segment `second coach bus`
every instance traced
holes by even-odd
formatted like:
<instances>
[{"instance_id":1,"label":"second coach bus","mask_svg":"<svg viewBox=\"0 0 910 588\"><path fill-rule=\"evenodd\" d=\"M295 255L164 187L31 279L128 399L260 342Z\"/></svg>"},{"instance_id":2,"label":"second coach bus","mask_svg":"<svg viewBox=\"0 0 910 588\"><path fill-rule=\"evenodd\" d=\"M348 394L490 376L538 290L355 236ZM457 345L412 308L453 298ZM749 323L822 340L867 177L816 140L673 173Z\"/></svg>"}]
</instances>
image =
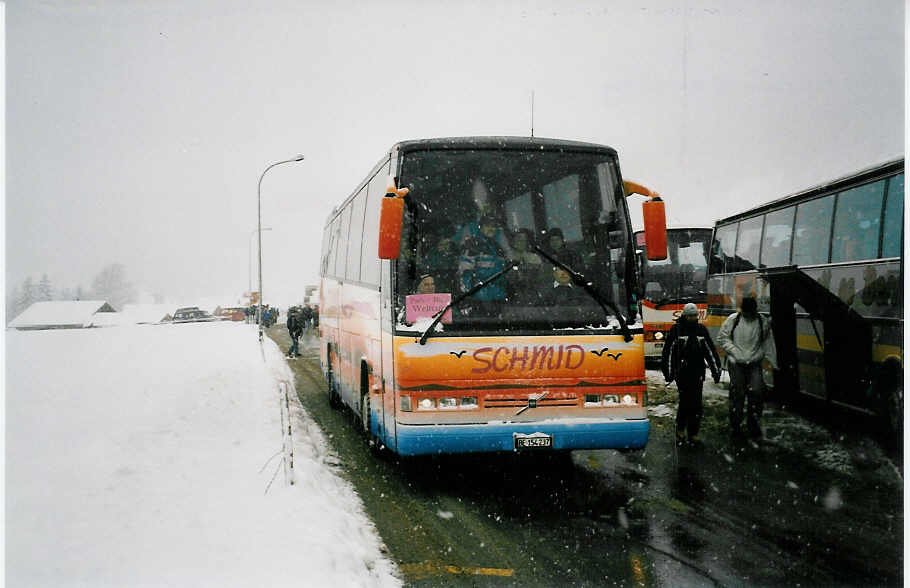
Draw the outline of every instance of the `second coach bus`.
<instances>
[{"instance_id":1,"label":"second coach bus","mask_svg":"<svg viewBox=\"0 0 910 588\"><path fill-rule=\"evenodd\" d=\"M591 448L642 448L649 435L643 360L642 327L636 316L637 274L626 197L633 192L650 198L643 205L654 257L666 250L662 201L646 188L622 179L615 150L606 146L542 138L470 137L405 141L393 146L328 220L323 236L320 296L320 357L332 405L349 405L373 443L402 455Z\"/></svg>"},{"instance_id":2,"label":"second coach bus","mask_svg":"<svg viewBox=\"0 0 910 588\"><path fill-rule=\"evenodd\" d=\"M775 375L775 392L784 399L793 393L874 416L894 436L901 436L903 419L902 362L903 330L903 237L904 159L899 159L843 177L716 222L708 281L709 327L715 332L726 317L737 309L743 295L756 296L761 313L771 316L780 369Z\"/></svg>"},{"instance_id":3,"label":"second coach bus","mask_svg":"<svg viewBox=\"0 0 910 588\"><path fill-rule=\"evenodd\" d=\"M679 317L686 302L697 305L699 321L704 322L707 315L707 281L708 255L713 229L704 227L672 227L667 229L667 257L662 260L648 260L644 231L635 231L636 248L640 253L642 281L641 310L643 325L645 361L653 364L660 361L665 339L671 327Z\"/></svg>"}]
</instances>

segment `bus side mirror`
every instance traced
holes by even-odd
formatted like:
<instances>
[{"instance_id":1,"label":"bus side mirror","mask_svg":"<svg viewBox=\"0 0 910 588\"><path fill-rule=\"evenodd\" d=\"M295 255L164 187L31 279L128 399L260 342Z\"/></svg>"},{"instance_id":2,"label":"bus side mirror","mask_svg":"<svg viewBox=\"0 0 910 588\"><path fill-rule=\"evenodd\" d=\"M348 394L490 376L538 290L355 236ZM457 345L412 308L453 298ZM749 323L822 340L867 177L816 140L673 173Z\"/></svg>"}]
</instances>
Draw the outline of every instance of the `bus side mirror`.
<instances>
[{"instance_id":1,"label":"bus side mirror","mask_svg":"<svg viewBox=\"0 0 910 588\"><path fill-rule=\"evenodd\" d=\"M666 221L664 203L659 196L655 195L652 199L644 202L642 206L645 235L646 254L648 260L655 261L663 260L667 258L667 240Z\"/></svg>"},{"instance_id":2,"label":"bus side mirror","mask_svg":"<svg viewBox=\"0 0 910 588\"><path fill-rule=\"evenodd\" d=\"M404 207L404 197L408 192L407 188L398 189L391 185L381 203L379 232L378 255L379 259L396 259L399 255Z\"/></svg>"}]
</instances>

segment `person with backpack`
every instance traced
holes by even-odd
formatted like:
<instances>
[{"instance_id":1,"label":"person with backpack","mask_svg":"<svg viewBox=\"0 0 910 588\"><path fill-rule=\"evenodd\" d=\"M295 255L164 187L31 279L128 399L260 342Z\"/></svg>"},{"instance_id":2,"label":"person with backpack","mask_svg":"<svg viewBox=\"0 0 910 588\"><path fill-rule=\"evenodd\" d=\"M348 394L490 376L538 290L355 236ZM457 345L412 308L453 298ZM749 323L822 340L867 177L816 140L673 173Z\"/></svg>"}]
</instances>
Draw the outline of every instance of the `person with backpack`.
<instances>
[{"instance_id":1,"label":"person with backpack","mask_svg":"<svg viewBox=\"0 0 910 588\"><path fill-rule=\"evenodd\" d=\"M300 357L299 348L299 338L302 334L302 325L297 313L289 310L286 324L292 344L288 351L287 356L289 358Z\"/></svg>"},{"instance_id":2,"label":"person with backpack","mask_svg":"<svg viewBox=\"0 0 910 588\"><path fill-rule=\"evenodd\" d=\"M725 353L731 380L731 386L729 394L729 413L731 434L738 437L742 432L743 410L744 400L747 405L747 424L749 435L754 438L761 438L762 434L760 423L763 410L764 386L762 371L762 361L767 358L773 369L777 368L776 350L770 320L763 317L757 312L757 303L754 297L744 295L740 307L740 311L732 314L724 321L717 336L718 343Z\"/></svg>"},{"instance_id":3,"label":"person with backpack","mask_svg":"<svg viewBox=\"0 0 910 588\"><path fill-rule=\"evenodd\" d=\"M688 434L689 444L697 444L703 409L702 395L706 364L716 384L720 378L720 359L706 327L698 322L698 310L695 304L687 303L684 307L682 313L670 330L663 348L661 366L666 382L676 381L679 394L679 403L676 420L676 443L681 446L685 441Z\"/></svg>"}]
</instances>

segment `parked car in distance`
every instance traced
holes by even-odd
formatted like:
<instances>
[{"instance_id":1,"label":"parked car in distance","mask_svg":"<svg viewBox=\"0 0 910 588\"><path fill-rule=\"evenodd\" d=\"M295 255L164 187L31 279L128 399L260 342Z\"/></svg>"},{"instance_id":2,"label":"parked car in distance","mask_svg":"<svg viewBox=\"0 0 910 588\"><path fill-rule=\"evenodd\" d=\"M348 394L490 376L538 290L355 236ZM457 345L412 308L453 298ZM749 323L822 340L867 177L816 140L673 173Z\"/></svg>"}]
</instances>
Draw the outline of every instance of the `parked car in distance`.
<instances>
[{"instance_id":1,"label":"parked car in distance","mask_svg":"<svg viewBox=\"0 0 910 588\"><path fill-rule=\"evenodd\" d=\"M183 307L176 310L171 321L173 323L204 322L208 322L222 320L220 317L216 317L197 307Z\"/></svg>"}]
</instances>

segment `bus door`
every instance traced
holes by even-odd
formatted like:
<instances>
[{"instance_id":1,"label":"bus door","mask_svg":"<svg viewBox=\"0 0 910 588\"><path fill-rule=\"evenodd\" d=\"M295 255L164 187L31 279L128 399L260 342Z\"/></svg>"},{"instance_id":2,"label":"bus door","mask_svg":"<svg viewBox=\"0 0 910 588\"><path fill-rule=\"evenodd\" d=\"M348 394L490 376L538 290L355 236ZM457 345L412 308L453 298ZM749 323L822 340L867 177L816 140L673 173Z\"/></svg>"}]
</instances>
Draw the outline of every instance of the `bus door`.
<instances>
[{"instance_id":1,"label":"bus door","mask_svg":"<svg viewBox=\"0 0 910 588\"><path fill-rule=\"evenodd\" d=\"M862 392L862 384L871 356L871 331L867 321L828 288L821 274L818 281L805 272L793 266L764 270L762 278L771 284L772 315L781 373L785 381L793 381L793 363L798 364L798 376L801 390L833 402L855 405L851 397Z\"/></svg>"}]
</instances>

